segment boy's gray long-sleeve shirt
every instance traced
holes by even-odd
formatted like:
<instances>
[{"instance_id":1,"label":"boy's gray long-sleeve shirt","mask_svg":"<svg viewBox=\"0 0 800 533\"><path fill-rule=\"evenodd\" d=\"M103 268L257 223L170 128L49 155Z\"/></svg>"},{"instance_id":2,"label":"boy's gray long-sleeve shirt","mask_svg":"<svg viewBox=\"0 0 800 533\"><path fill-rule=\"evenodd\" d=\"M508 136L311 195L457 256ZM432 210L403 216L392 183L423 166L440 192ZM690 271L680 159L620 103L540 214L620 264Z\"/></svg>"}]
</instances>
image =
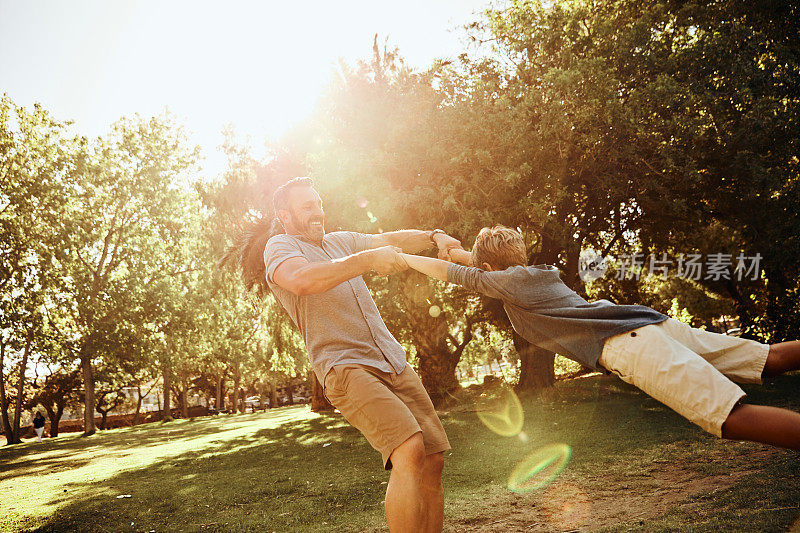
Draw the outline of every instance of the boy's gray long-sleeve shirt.
<instances>
[{"instance_id":1,"label":"boy's gray long-sleeve shirt","mask_svg":"<svg viewBox=\"0 0 800 533\"><path fill-rule=\"evenodd\" d=\"M600 300L589 303L560 280L558 269L552 265L517 266L501 271L488 272L477 268L450 264L447 271L448 281L493 298L501 300L515 331L528 341L540 347L572 359L586 366L596 369L606 338L647 325L661 322L669 318L665 315L642 305L617 305L607 300Z\"/></svg>"}]
</instances>

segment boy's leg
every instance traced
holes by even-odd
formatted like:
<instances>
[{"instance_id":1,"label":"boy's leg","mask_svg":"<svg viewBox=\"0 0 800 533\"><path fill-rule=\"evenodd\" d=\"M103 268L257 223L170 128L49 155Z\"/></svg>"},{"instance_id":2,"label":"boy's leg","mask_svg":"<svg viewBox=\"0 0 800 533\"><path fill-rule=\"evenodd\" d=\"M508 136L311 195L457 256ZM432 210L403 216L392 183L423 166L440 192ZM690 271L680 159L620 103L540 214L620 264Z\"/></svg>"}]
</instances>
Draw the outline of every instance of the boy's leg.
<instances>
[{"instance_id":1,"label":"boy's leg","mask_svg":"<svg viewBox=\"0 0 800 533\"><path fill-rule=\"evenodd\" d=\"M619 375L623 380L636 386L712 434L734 440L748 440L793 449L800 448L800 414L781 408L738 404L745 393L719 371L718 364L742 381L759 381L770 347L756 342L693 329L686 325L662 323L645 327L607 339L600 361L601 365ZM707 350L702 356L693 352L687 345Z\"/></svg>"},{"instance_id":2,"label":"boy's leg","mask_svg":"<svg viewBox=\"0 0 800 533\"><path fill-rule=\"evenodd\" d=\"M694 328L682 322L671 318L656 325L673 339L686 347L706 360L724 375L735 382L742 383L761 383L770 359L771 346L753 340L716 333Z\"/></svg>"},{"instance_id":3,"label":"boy's leg","mask_svg":"<svg viewBox=\"0 0 800 533\"><path fill-rule=\"evenodd\" d=\"M769 353L764 369L762 373L762 377L767 378L774 377L790 371L800 370L800 341L788 341L786 342L778 343L770 346Z\"/></svg>"},{"instance_id":4,"label":"boy's leg","mask_svg":"<svg viewBox=\"0 0 800 533\"><path fill-rule=\"evenodd\" d=\"M727 439L752 441L795 450L800 450L800 414L786 409L757 405L744 405L740 404L735 407L725 422L722 427L722 436Z\"/></svg>"},{"instance_id":5,"label":"boy's leg","mask_svg":"<svg viewBox=\"0 0 800 533\"><path fill-rule=\"evenodd\" d=\"M737 382L760 382L762 378L774 377L790 371L800 370L800 341L789 341L770 345L762 344L752 340L739 338L692 328L686 324L671 318L660 324L672 337L703 357L707 360L725 375Z\"/></svg>"},{"instance_id":6,"label":"boy's leg","mask_svg":"<svg viewBox=\"0 0 800 533\"><path fill-rule=\"evenodd\" d=\"M722 437L722 426L735 406L745 395L741 388L726 377L709 362L673 338L666 329L653 324L606 339L599 364L619 376L622 380L635 386L715 436Z\"/></svg>"}]
</instances>

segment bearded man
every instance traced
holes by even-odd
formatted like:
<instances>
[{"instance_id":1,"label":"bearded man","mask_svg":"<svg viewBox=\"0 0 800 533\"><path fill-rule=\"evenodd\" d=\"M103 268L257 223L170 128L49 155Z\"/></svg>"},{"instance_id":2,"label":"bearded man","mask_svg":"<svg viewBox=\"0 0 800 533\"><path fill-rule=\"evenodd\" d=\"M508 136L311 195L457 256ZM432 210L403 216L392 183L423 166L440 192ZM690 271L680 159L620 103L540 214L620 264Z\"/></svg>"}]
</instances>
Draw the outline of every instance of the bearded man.
<instances>
[{"instance_id":1,"label":"bearded man","mask_svg":"<svg viewBox=\"0 0 800 533\"><path fill-rule=\"evenodd\" d=\"M460 248L460 242L441 231L404 230L373 235L342 231L325 233L323 205L310 177L294 178L276 190L273 197L274 210L286 233L273 236L266 243L263 259L267 284L301 332L315 373L328 399L382 456L383 467L391 472L386 494L385 511L390 532L439 532L443 526L443 492L441 480L444 451L450 449L450 444L432 403L413 368L407 364L405 351L386 327L362 277L369 270L385 276L408 268L397 252L416 253L436 244L444 256L453 248Z\"/></svg>"}]
</instances>

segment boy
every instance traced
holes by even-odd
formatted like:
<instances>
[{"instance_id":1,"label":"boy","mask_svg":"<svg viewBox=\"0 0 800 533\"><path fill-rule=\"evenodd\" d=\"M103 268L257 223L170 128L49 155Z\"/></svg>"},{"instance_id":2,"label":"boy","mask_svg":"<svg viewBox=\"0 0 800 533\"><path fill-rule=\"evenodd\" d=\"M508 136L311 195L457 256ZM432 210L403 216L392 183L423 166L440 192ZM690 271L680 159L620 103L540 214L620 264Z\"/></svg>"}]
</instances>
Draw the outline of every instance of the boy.
<instances>
[{"instance_id":1,"label":"boy","mask_svg":"<svg viewBox=\"0 0 800 533\"><path fill-rule=\"evenodd\" d=\"M800 414L785 409L739 403L746 393L732 381L760 383L763 377L771 377L800 368L800 340L768 345L749 340L695 329L644 306L636 305L616 305L606 300L589 303L562 282L556 267L545 265L527 266L524 242L518 232L502 226L481 229L471 253L460 249L450 249L450 258L469 267L431 258L401 254L410 267L432 277L460 285L502 301L514 329L529 342L577 361L588 367L607 369L714 435L729 439L754 441L800 451Z\"/></svg>"}]
</instances>

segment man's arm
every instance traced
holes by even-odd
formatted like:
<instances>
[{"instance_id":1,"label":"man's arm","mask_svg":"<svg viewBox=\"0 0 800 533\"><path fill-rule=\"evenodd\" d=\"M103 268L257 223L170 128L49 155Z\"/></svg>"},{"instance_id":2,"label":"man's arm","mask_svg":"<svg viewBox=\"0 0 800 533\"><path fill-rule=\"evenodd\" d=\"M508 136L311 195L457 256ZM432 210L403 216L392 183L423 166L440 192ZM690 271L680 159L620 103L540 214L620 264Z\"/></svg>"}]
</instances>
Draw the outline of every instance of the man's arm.
<instances>
[{"instance_id":1,"label":"man's arm","mask_svg":"<svg viewBox=\"0 0 800 533\"><path fill-rule=\"evenodd\" d=\"M453 248L461 248L460 241L444 233L437 233L432 236L432 232L419 230L400 230L398 231L389 232L378 234L372 234L371 246L374 248L386 245L400 247L404 253L415 254L419 252L435 245L440 249L440 258L443 252Z\"/></svg>"},{"instance_id":2,"label":"man's arm","mask_svg":"<svg viewBox=\"0 0 800 533\"><path fill-rule=\"evenodd\" d=\"M407 267L398 254L398 249L388 246L368 250L328 262L317 262L311 263L302 257L293 257L286 260L275 269L271 280L281 287L299 296L325 292L345 281L373 269L378 273L384 275L402 270Z\"/></svg>"}]
</instances>

